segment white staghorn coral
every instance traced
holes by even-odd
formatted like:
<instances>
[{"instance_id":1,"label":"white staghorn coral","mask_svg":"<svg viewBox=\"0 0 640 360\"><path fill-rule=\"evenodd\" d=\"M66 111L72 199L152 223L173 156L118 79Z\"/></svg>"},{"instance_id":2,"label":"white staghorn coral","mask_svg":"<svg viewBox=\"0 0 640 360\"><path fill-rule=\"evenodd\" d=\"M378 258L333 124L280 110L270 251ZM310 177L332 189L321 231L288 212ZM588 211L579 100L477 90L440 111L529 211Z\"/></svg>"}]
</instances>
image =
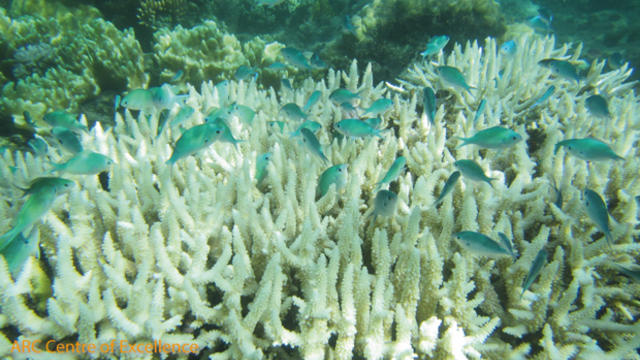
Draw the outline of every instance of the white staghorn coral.
<instances>
[{"instance_id":1,"label":"white staghorn coral","mask_svg":"<svg viewBox=\"0 0 640 360\"><path fill-rule=\"evenodd\" d=\"M409 98L393 95L394 105L382 123L390 130L380 139L335 139L329 130L341 112L327 97L340 86L360 93L363 108L386 93L382 84L374 86L370 67L359 77L355 62L348 73L329 71L326 81L306 80L297 90L279 93L257 89L255 83L230 82L230 98L257 111L252 125L234 117L229 124L235 137L246 141L237 146L219 142L172 165L165 164L180 133L169 130L156 138L159 120L156 116L116 114L114 128L103 129L99 123L83 139L83 145L115 159L106 190L96 177L73 177L79 186L59 199L37 229L44 253L40 260L30 259L14 281L0 259L0 323L18 329L21 339L50 339L101 344L124 340L131 344L156 342L197 344L200 355L215 359L252 359L275 358L336 359L481 358L636 358L640 286L617 273L612 263L633 262L638 251L635 195L640 192L637 142L640 125L632 116L640 106L624 81L629 74L625 69L603 74L600 62L592 65L587 80L609 96L613 118L607 127L588 117L577 85L554 77L535 63L543 57L567 57L568 46L556 50L552 39L522 37L513 60L497 54L495 40L455 48L445 63L457 67L487 100L487 110L476 125L471 124L479 97L441 89L435 127L421 117L417 90ZM310 117L323 124L318 138L332 164L345 163L349 166L348 184L338 192L333 185L324 197L315 201L316 182L325 166L288 135L266 125L277 119L281 105L292 101L301 106L312 91L321 90L323 99L310 110ZM512 237L518 260L480 258L460 248L451 234L463 230L479 231L494 237L500 231ZM590 164L552 149L560 139L589 135L607 139L625 161ZM501 152L467 147L456 149L456 138L501 123L524 135L529 140ZM398 207L393 218L370 218L376 184L399 153L407 158L407 170L391 187L398 195ZM579 193L588 185L611 201L614 242L612 248L584 213ZM0 172L6 184L23 184L47 170L46 160L28 154L5 152L0 160ZM437 209L434 203L456 159L475 159L494 180L493 188L463 179ZM191 86L186 103L197 111L185 126L200 124L211 108L221 106L215 85L205 82L199 92ZM438 82L432 64L421 63L406 72L402 86L410 90ZM520 297L522 283L538 251L545 247L550 259L537 281ZM259 188L254 184L255 154L272 152L265 179ZM0 229L7 229L19 208L20 201L0 204ZM532 109L528 106L552 83L558 90L544 107ZM15 335L5 330L0 335L0 353L8 355ZM116 352L102 355L111 358L152 358L152 354L136 355ZM557 208L552 180L560 186L565 202ZM38 297L43 281L53 294ZM57 161L61 156L53 151L48 156Z\"/></svg>"}]
</instances>

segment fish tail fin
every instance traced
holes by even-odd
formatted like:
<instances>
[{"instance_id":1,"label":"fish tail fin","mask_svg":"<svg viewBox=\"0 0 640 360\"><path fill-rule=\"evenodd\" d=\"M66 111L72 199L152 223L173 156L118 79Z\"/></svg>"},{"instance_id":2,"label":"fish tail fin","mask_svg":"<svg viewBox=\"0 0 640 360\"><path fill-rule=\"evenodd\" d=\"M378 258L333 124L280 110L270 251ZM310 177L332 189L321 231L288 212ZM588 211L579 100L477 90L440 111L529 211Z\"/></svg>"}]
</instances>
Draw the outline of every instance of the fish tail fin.
<instances>
[{"instance_id":1,"label":"fish tail fin","mask_svg":"<svg viewBox=\"0 0 640 360\"><path fill-rule=\"evenodd\" d=\"M10 244L12 243L17 236L21 233L20 229L14 227L1 236L0 237L0 251L4 249Z\"/></svg>"},{"instance_id":2,"label":"fish tail fin","mask_svg":"<svg viewBox=\"0 0 640 360\"><path fill-rule=\"evenodd\" d=\"M238 149L238 144L241 143L246 142L246 140L235 140L234 139L233 144L236 149Z\"/></svg>"},{"instance_id":3,"label":"fish tail fin","mask_svg":"<svg viewBox=\"0 0 640 360\"><path fill-rule=\"evenodd\" d=\"M454 138L459 140L464 142L456 147L456 149L458 149L462 147L471 144L468 142L470 139L471 138L466 138L462 137L454 136Z\"/></svg>"},{"instance_id":4,"label":"fish tail fin","mask_svg":"<svg viewBox=\"0 0 640 360\"><path fill-rule=\"evenodd\" d=\"M173 165L177 160L173 155L164 163L167 165Z\"/></svg>"}]
</instances>

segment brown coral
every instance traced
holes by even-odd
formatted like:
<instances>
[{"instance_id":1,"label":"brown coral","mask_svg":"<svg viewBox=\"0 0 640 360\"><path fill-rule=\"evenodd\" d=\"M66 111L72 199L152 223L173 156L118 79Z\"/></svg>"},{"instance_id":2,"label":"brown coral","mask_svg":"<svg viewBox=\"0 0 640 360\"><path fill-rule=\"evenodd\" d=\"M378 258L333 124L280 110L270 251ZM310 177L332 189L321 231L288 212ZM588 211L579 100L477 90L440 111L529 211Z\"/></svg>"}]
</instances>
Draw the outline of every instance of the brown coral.
<instances>
[{"instance_id":1,"label":"brown coral","mask_svg":"<svg viewBox=\"0 0 640 360\"><path fill-rule=\"evenodd\" d=\"M137 16L139 23L155 30L167 26L171 26L172 27L180 23L187 13L187 1L183 0L142 0L137 10Z\"/></svg>"}]
</instances>

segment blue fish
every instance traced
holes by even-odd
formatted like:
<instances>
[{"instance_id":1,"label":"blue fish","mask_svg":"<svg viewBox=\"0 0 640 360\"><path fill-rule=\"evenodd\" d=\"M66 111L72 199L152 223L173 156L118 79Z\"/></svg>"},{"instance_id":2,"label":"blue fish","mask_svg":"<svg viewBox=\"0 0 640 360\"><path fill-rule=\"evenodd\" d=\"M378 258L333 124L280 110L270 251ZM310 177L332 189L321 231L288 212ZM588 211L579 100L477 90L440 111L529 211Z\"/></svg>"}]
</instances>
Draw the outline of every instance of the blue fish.
<instances>
[{"instance_id":1,"label":"blue fish","mask_svg":"<svg viewBox=\"0 0 640 360\"><path fill-rule=\"evenodd\" d=\"M321 59L317 53L313 53L310 59L310 65L315 69L323 69L327 68L327 64Z\"/></svg>"},{"instance_id":2,"label":"blue fish","mask_svg":"<svg viewBox=\"0 0 640 360\"><path fill-rule=\"evenodd\" d=\"M281 49L280 53L284 58L288 62L294 66L306 70L310 70L311 66L306 58L301 51L295 48L289 47Z\"/></svg>"},{"instance_id":3,"label":"blue fish","mask_svg":"<svg viewBox=\"0 0 640 360\"><path fill-rule=\"evenodd\" d=\"M537 15L528 20L528 24L533 28L535 32L543 34L548 34L552 32L553 31L551 27L551 19L548 19L540 15Z\"/></svg>"},{"instance_id":4,"label":"blue fish","mask_svg":"<svg viewBox=\"0 0 640 360\"><path fill-rule=\"evenodd\" d=\"M473 122L475 124L479 118L483 113L486 105L486 99L482 99L477 109L474 117Z\"/></svg>"},{"instance_id":5,"label":"blue fish","mask_svg":"<svg viewBox=\"0 0 640 360\"><path fill-rule=\"evenodd\" d=\"M436 107L436 99L434 91L431 87L423 87L423 105L424 111L429 121L432 125L435 124L435 117L437 108Z\"/></svg>"},{"instance_id":6,"label":"blue fish","mask_svg":"<svg viewBox=\"0 0 640 360\"><path fill-rule=\"evenodd\" d=\"M302 111L306 113L310 108L318 102L322 94L320 90L315 90L309 97L307 101L302 110Z\"/></svg>"},{"instance_id":7,"label":"blue fish","mask_svg":"<svg viewBox=\"0 0 640 360\"><path fill-rule=\"evenodd\" d=\"M281 78L281 83L282 87L287 89L289 90L293 90L293 88L292 84L289 79L285 78L283 78L282 80Z\"/></svg>"},{"instance_id":8,"label":"blue fish","mask_svg":"<svg viewBox=\"0 0 640 360\"><path fill-rule=\"evenodd\" d=\"M543 94L533 105L533 107L535 107L539 105L549 98L554 92L555 90L555 86L553 85L551 85Z\"/></svg>"},{"instance_id":9,"label":"blue fish","mask_svg":"<svg viewBox=\"0 0 640 360\"><path fill-rule=\"evenodd\" d=\"M507 56L511 56L515 54L517 47L517 46L514 40L509 40L501 45L500 50L499 50L501 54L503 54Z\"/></svg>"},{"instance_id":10,"label":"blue fish","mask_svg":"<svg viewBox=\"0 0 640 360\"><path fill-rule=\"evenodd\" d=\"M441 35L439 36L435 36L430 39L426 46L426 49L419 54L424 58L437 53L443 49L449 41L449 37L446 35Z\"/></svg>"}]
</instances>

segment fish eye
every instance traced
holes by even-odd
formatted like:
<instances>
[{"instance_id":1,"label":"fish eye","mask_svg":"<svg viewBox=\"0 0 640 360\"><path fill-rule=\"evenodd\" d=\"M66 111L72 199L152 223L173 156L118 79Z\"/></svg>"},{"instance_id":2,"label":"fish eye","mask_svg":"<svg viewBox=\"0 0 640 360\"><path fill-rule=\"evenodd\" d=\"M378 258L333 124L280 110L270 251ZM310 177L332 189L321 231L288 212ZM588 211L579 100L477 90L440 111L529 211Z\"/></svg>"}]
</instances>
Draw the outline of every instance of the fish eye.
<instances>
[{"instance_id":1,"label":"fish eye","mask_svg":"<svg viewBox=\"0 0 640 360\"><path fill-rule=\"evenodd\" d=\"M216 129L216 134L220 134L221 132L221 131L219 128L217 131Z\"/></svg>"},{"instance_id":2,"label":"fish eye","mask_svg":"<svg viewBox=\"0 0 640 360\"><path fill-rule=\"evenodd\" d=\"M514 140L517 140L517 136L513 135L515 136L512 136L513 141Z\"/></svg>"}]
</instances>

